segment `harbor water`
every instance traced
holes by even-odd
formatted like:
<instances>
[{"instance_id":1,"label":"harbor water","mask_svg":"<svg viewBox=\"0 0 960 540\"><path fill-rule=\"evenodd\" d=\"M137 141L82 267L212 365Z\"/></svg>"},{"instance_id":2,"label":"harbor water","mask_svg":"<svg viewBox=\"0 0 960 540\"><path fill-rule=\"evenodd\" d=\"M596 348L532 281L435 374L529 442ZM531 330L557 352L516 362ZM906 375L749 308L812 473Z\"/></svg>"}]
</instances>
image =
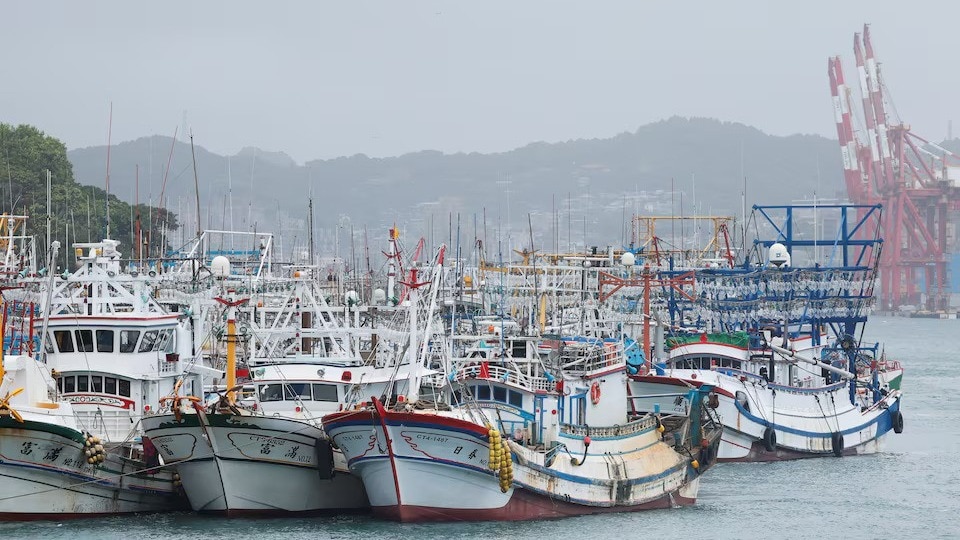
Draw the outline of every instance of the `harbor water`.
<instances>
[{"instance_id":1,"label":"harbor water","mask_svg":"<svg viewBox=\"0 0 960 540\"><path fill-rule=\"evenodd\" d=\"M703 480L697 505L685 508L522 523L400 524L378 521L366 515L283 519L233 519L204 517L185 513L79 520L0 524L0 535L6 538L91 539L127 538L146 539L231 539L246 538L296 540L406 538L412 540L443 538L669 538L690 539L763 538L960 538L960 358L957 341L960 336L960 320L945 320L873 317L867 326L867 341L884 341L888 359L900 359L906 369L903 382L904 433L886 435L883 453L871 456L817 459L763 464L722 464L709 471ZM249 489L265 489L252 484Z\"/></svg>"}]
</instances>

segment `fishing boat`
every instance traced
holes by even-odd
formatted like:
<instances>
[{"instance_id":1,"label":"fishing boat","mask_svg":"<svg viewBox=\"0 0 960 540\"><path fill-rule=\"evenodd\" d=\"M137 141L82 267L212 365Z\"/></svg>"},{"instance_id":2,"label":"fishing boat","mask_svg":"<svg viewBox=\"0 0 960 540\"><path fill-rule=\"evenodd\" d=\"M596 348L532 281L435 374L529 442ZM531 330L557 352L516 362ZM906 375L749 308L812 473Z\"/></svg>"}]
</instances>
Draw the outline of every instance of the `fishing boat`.
<instances>
[{"instance_id":1,"label":"fishing boat","mask_svg":"<svg viewBox=\"0 0 960 540\"><path fill-rule=\"evenodd\" d=\"M677 327L681 322L687 327L666 337L666 355L631 376L630 391L637 395L653 395L705 384L715 389L724 430L718 457L719 461L769 461L824 456L842 456L877 452L886 433L903 431L903 416L900 410L902 367L878 354L879 344L863 343L860 338L873 300L880 210L875 206L821 205L813 209L803 206L754 208L777 234L776 239L756 240L754 254L764 254L765 260L749 260L739 268L697 270L695 295L687 297L692 301L670 303L670 313L664 317ZM839 224L833 242L798 239L791 231L799 230L802 211L817 211L823 219ZM826 258L802 254L802 250L819 247L830 255ZM667 407L670 403L646 400L647 406ZM800 260L815 261L811 264L794 264ZM648 345L645 358L654 356Z\"/></svg>"},{"instance_id":2,"label":"fishing boat","mask_svg":"<svg viewBox=\"0 0 960 540\"><path fill-rule=\"evenodd\" d=\"M447 357L443 381L448 381L449 400L444 403L439 392L418 394L418 401L384 402L374 396L368 406L326 415L323 420L326 431L347 459L351 471L363 479L374 514L398 521L523 520L686 505L695 502L700 476L712 464L721 429L705 405L710 387L672 393L686 408L683 414L628 416L625 365L622 349L601 340L562 340L546 366L537 361L538 371L473 354L455 368ZM424 331L411 320L410 363L429 365L431 344L442 340L442 335L433 331L431 314L442 274L442 249L433 273Z\"/></svg>"},{"instance_id":3,"label":"fishing boat","mask_svg":"<svg viewBox=\"0 0 960 540\"><path fill-rule=\"evenodd\" d=\"M344 458L331 445L320 424L321 415L341 409L357 384L373 384L373 391L383 391L376 387L377 368L354 354L352 333L340 326L316 288L316 281L307 273L297 273L291 278L266 279L252 285L258 292L254 306L234 293L245 284L229 281L229 266L216 271L223 280L223 296L216 299L223 307L227 325L220 339L227 344L226 386L214 402L205 404L202 398L175 393L165 399L163 409L144 418L144 428L166 463L176 465L192 508L199 512L232 515L258 515L324 513L364 509L369 506L361 480L348 474ZM237 346L242 342L254 343L246 362L249 381L237 384ZM250 399L237 400L236 391L246 385L254 392ZM378 378L384 384L391 380L392 370ZM214 268L226 263L215 260ZM245 329L238 330L238 319Z\"/></svg>"},{"instance_id":4,"label":"fishing boat","mask_svg":"<svg viewBox=\"0 0 960 540\"><path fill-rule=\"evenodd\" d=\"M5 343L11 380L5 379L6 397L0 410L0 468L5 479L0 490L0 512L9 519L54 518L172 510L184 507L173 470L161 466L140 439L139 419L156 401L163 383L184 372L169 355L175 355L174 341L180 327L177 316L168 314L149 298L145 283L120 274L116 242L106 241L92 245L78 245L79 270L65 277L25 277L18 281L4 310Z\"/></svg>"}]
</instances>

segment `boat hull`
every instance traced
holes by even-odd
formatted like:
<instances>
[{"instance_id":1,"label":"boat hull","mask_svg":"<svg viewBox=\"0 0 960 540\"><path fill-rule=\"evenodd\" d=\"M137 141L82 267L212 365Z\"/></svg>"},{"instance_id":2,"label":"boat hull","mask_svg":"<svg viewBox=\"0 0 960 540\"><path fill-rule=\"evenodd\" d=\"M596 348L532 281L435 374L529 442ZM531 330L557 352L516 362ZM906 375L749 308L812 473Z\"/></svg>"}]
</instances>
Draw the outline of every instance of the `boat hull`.
<instances>
[{"instance_id":1,"label":"boat hull","mask_svg":"<svg viewBox=\"0 0 960 540\"><path fill-rule=\"evenodd\" d=\"M333 464L319 462L316 446L324 436L323 431L310 423L277 417L235 416L228 414L187 415L178 420L172 415L145 416L144 428L165 461L175 463L192 509L199 512L228 515L306 514L365 509L369 506L360 479L346 473L346 462L339 456L340 472L336 472L338 456L333 455Z\"/></svg>"},{"instance_id":2,"label":"boat hull","mask_svg":"<svg viewBox=\"0 0 960 540\"><path fill-rule=\"evenodd\" d=\"M174 486L172 473L166 470L141 471L147 467L143 463L108 453L103 464L91 465L86 462L83 434L70 428L28 421L20 425L5 417L0 420L0 520L59 519L146 512L182 510L186 503Z\"/></svg>"},{"instance_id":3,"label":"boat hull","mask_svg":"<svg viewBox=\"0 0 960 540\"><path fill-rule=\"evenodd\" d=\"M501 490L498 475L487 466L490 453L487 427L449 415L388 411L379 408L379 412L368 411L339 413L325 417L325 428L346 457L350 470L363 479L375 515L402 522L480 520L512 521L553 518L598 513L631 511L694 504L696 497L699 473L669 447L660 442L652 420L643 433L633 434L649 440L645 448L640 441L616 441L628 448L614 467L614 479L608 476L611 470L603 447L592 453L579 471L564 454L546 467L542 465L543 455L512 444L514 479L507 491Z\"/></svg>"},{"instance_id":4,"label":"boat hull","mask_svg":"<svg viewBox=\"0 0 960 540\"><path fill-rule=\"evenodd\" d=\"M893 428L894 416L900 412L900 392L891 392L880 401L867 407L851 405L847 388L788 390L755 383L713 371L697 371L695 376L685 370L673 370L672 374L666 376L650 375L634 377L630 382L631 394L637 396L656 396L694 385L715 384L718 398L717 412L724 427L718 455L719 462L754 462L777 461L841 455L845 456L876 453L881 450L882 438ZM765 438L768 427L775 432L775 442L769 450ZM834 449L834 433L842 434L841 448ZM633 401L638 406L651 400L640 398ZM669 403L662 403L661 408L669 407Z\"/></svg>"}]
</instances>

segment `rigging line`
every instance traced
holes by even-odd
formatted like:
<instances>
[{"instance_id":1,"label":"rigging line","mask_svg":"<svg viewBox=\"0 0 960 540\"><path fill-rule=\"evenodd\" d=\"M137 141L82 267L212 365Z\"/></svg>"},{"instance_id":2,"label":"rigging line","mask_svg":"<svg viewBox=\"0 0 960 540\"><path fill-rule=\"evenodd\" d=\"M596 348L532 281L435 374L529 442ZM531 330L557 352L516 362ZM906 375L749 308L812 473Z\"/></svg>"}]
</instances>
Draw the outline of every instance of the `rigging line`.
<instances>
[{"instance_id":1,"label":"rigging line","mask_svg":"<svg viewBox=\"0 0 960 540\"><path fill-rule=\"evenodd\" d=\"M823 417L827 429L831 429L831 427L827 418L827 416L822 406L819 396L815 394L814 396Z\"/></svg>"},{"instance_id":2,"label":"rigging line","mask_svg":"<svg viewBox=\"0 0 960 540\"><path fill-rule=\"evenodd\" d=\"M757 411L765 422L769 422L766 417L765 411L765 407L761 400L760 401L759 392L756 387L756 382L751 381L751 385L753 392L754 401L758 406L758 411ZM749 393L750 387L747 386L746 381L742 381L745 391L746 389Z\"/></svg>"},{"instance_id":3,"label":"rigging line","mask_svg":"<svg viewBox=\"0 0 960 540\"><path fill-rule=\"evenodd\" d=\"M830 393L831 406L832 405L836 427L836 431L840 432L839 420L839 416L834 398L834 393L832 390Z\"/></svg>"}]
</instances>

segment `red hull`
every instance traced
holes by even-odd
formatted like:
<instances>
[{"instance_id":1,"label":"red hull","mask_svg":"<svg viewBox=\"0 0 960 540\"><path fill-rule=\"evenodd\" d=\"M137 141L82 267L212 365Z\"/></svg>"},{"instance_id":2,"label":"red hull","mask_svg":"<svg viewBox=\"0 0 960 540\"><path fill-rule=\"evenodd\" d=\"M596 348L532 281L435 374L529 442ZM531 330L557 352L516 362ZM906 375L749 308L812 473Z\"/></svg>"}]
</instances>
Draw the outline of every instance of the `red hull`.
<instances>
[{"instance_id":1,"label":"red hull","mask_svg":"<svg viewBox=\"0 0 960 540\"><path fill-rule=\"evenodd\" d=\"M552 519L591 514L630 512L693 505L696 500L674 493L640 505L630 506L598 507L574 504L562 500L535 494L521 488L516 488L508 504L498 509L463 509L437 508L407 505L374 507L373 512L376 517L402 522L496 521L517 521L547 519Z\"/></svg>"}]
</instances>

